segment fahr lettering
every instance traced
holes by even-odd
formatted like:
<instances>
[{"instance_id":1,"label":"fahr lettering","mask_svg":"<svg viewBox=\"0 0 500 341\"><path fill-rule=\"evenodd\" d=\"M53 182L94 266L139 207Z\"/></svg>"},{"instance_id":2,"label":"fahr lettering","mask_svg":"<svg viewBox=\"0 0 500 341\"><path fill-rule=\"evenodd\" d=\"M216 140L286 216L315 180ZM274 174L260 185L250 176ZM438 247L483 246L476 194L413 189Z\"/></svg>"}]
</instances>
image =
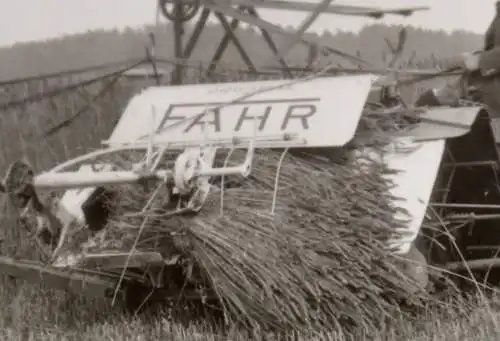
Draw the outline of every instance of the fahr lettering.
<instances>
[{"instance_id":1,"label":"fahr lettering","mask_svg":"<svg viewBox=\"0 0 500 341\"><path fill-rule=\"evenodd\" d=\"M296 119L300 120L304 130L309 130L309 125L307 119L311 117L315 114L317 109L315 104L298 104L296 105L290 105L283 120L281 127L281 131L286 130L291 120Z\"/></svg>"},{"instance_id":2,"label":"fahr lettering","mask_svg":"<svg viewBox=\"0 0 500 341\"><path fill-rule=\"evenodd\" d=\"M189 121L187 116L177 116L173 115L174 110L176 107L180 107L184 106L174 104L169 106L158 128L159 131L166 126L177 123L188 122L187 126L184 130L184 134L190 132L194 127L199 126L201 130L205 126L213 126L216 132L221 132L220 113L220 109L216 108L209 111L208 113L202 112L196 115L191 119ZM166 122L174 121L167 125Z\"/></svg>"},{"instance_id":3,"label":"fahr lettering","mask_svg":"<svg viewBox=\"0 0 500 341\"><path fill-rule=\"evenodd\" d=\"M316 113L317 109L315 102L319 102L318 98L308 98L307 99L275 100L248 101L226 105L222 108L211 109L210 111L192 115L181 115L182 112L188 112L197 107L201 109L208 106L219 107L222 103L184 104L177 104L170 105L161 121L158 129L160 130L165 127L180 124L183 128L184 133L192 132L194 128L202 130L204 126L210 126L217 134L224 129L230 129L235 132L239 132L245 127L252 129L256 123L257 131L263 131L268 127L271 116L280 115L280 126L275 128L284 131L291 126L293 122L297 122L305 130L309 129L309 119ZM237 113L233 112L222 113L229 116L221 119L221 111L229 107L238 107Z\"/></svg>"},{"instance_id":4,"label":"fahr lettering","mask_svg":"<svg viewBox=\"0 0 500 341\"><path fill-rule=\"evenodd\" d=\"M251 107L247 106L243 107L243 109L235 125L233 130L236 132L240 131L242 126L244 122L248 122L254 125L254 122L258 122L258 128L257 126L258 131L262 131L264 129L272 110L272 106L267 105L263 110L261 115L257 115L249 113Z\"/></svg>"}]
</instances>

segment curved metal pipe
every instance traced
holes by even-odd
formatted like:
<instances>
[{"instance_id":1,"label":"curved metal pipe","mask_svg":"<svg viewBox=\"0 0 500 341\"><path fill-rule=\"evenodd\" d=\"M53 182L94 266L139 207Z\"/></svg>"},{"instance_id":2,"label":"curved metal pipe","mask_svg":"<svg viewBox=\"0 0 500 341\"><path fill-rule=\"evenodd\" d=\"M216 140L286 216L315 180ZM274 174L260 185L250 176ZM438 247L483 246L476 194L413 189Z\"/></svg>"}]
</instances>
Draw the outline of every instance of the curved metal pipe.
<instances>
[{"instance_id":1,"label":"curved metal pipe","mask_svg":"<svg viewBox=\"0 0 500 341\"><path fill-rule=\"evenodd\" d=\"M47 173L53 173L60 172L70 167L91 159L101 156L127 150L147 150L148 147L145 145L139 145L135 146L124 146L102 149L86 154L80 156L69 160L63 163L58 165L46 172Z\"/></svg>"}]
</instances>

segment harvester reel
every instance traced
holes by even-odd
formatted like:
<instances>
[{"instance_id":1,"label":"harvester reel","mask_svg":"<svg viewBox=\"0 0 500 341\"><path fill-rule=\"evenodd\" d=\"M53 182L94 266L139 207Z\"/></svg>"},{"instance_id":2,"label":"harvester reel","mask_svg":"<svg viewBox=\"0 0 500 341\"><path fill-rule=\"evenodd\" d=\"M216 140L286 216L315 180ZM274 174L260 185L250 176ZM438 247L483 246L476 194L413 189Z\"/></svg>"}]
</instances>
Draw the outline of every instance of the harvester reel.
<instances>
[{"instance_id":1,"label":"harvester reel","mask_svg":"<svg viewBox=\"0 0 500 341\"><path fill-rule=\"evenodd\" d=\"M195 17L201 5L197 2L192 2L194 3L183 4L180 6L181 10L180 19L183 23L189 21ZM177 13L176 12L177 5L169 3L165 0L159 0L159 5L161 13L170 21L175 21Z\"/></svg>"}]
</instances>

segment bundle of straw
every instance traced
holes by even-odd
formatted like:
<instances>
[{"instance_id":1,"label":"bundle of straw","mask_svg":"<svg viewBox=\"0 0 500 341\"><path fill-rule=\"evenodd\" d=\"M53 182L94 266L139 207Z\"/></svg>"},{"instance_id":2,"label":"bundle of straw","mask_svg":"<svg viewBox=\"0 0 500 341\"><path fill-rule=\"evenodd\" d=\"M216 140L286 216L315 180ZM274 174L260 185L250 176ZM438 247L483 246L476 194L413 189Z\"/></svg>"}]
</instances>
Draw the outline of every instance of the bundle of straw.
<instances>
[{"instance_id":1,"label":"bundle of straw","mask_svg":"<svg viewBox=\"0 0 500 341\"><path fill-rule=\"evenodd\" d=\"M151 210L141 211L153 192L135 185L122 188L115 203L116 211L98 248L155 249L166 255L178 254L201 275L190 280L206 283L219 299L228 317L235 321L243 321L251 326L291 329L325 326L352 326L375 327L387 319L395 307L393 297L403 295L414 283L400 271L396 261L387 250L387 242L404 223L393 218L397 209L391 205L389 190L392 185L385 176L392 171L379 160L369 160L369 167L362 170L348 147L317 154L298 152L283 154L279 151L259 151L256 155L251 175L248 179L227 176L223 182L214 185L203 209L195 216L172 216L163 208L166 195L157 196ZM357 137L374 130L374 117L366 114ZM240 164L245 151L233 153L228 165ZM378 130L387 132L388 116L383 117L384 128ZM370 145L377 146L381 143L374 137ZM143 229L138 229L149 216ZM136 246L137 233L141 233ZM356 146L356 138L351 145ZM367 145L366 137L362 144Z\"/></svg>"}]
</instances>

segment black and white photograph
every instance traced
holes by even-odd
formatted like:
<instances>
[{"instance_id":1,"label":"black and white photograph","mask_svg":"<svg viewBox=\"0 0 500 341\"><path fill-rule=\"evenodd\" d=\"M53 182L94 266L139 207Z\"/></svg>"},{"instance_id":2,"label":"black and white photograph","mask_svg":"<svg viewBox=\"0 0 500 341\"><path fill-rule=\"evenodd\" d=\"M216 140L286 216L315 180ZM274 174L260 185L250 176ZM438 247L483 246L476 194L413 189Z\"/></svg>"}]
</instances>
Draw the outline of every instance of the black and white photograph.
<instances>
[{"instance_id":1,"label":"black and white photograph","mask_svg":"<svg viewBox=\"0 0 500 341\"><path fill-rule=\"evenodd\" d=\"M288 341L492 341L500 338L500 0L0 0L0 341Z\"/></svg>"}]
</instances>

